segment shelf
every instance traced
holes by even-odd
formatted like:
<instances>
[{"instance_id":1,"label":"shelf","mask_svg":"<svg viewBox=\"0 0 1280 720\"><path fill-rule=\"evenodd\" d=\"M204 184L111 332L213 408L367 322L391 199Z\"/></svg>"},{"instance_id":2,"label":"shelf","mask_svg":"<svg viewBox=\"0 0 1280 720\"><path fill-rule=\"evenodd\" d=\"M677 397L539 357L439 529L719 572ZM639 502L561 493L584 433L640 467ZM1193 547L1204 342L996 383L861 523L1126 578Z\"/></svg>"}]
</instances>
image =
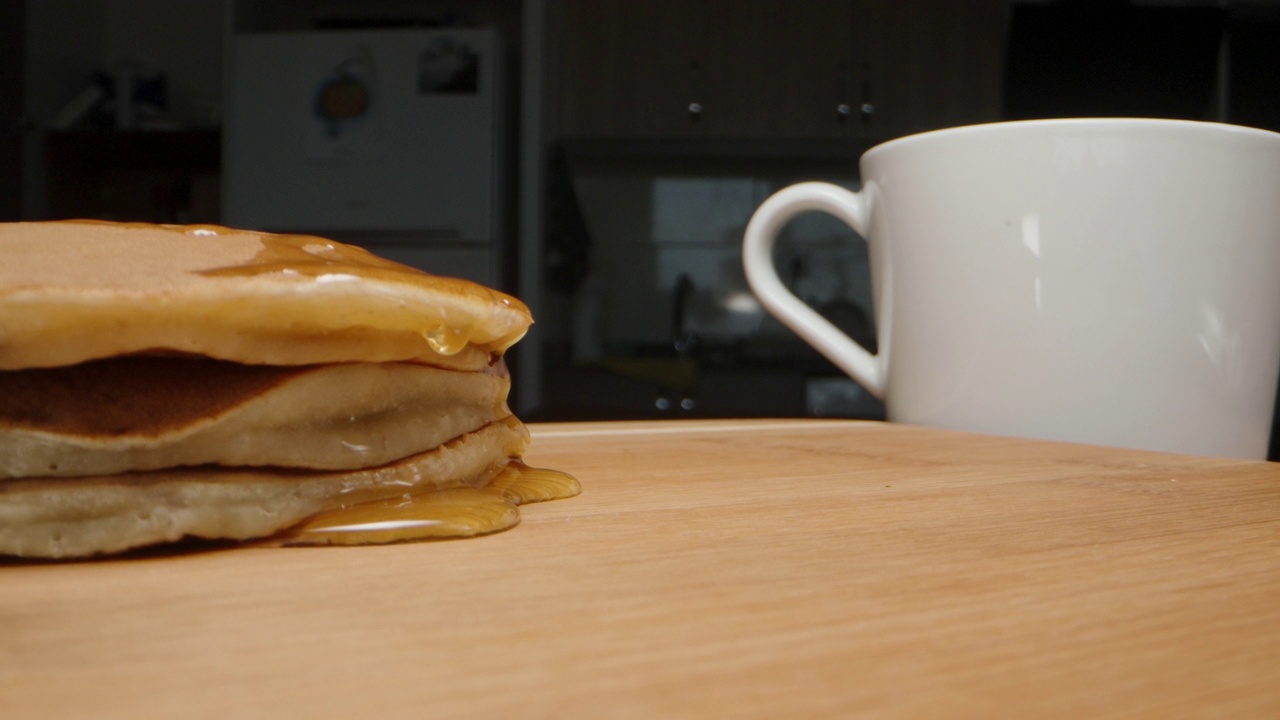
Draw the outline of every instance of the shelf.
<instances>
[{"instance_id":1,"label":"shelf","mask_svg":"<svg viewBox=\"0 0 1280 720\"><path fill-rule=\"evenodd\" d=\"M73 218L174 223L197 222L219 222L218 184L221 152L221 133L216 129L164 131L94 131L49 132L44 136L48 176L47 187L50 219Z\"/></svg>"}]
</instances>

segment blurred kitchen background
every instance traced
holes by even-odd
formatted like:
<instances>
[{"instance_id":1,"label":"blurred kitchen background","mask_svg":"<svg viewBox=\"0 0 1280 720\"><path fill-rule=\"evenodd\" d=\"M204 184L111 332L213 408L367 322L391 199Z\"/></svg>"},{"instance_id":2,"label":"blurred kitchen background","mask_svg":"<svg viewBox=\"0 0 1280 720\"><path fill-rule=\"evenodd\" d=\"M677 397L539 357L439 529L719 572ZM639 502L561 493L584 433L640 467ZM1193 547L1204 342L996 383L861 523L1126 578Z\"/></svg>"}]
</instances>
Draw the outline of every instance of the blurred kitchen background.
<instances>
[{"instance_id":1,"label":"blurred kitchen background","mask_svg":"<svg viewBox=\"0 0 1280 720\"><path fill-rule=\"evenodd\" d=\"M528 419L769 416L881 417L881 405L763 312L746 288L738 245L751 212L768 194L798 179L823 179L858 188L856 157L877 142L921 130L1010 118L1086 115L1124 115L1216 119L1280 130L1280 1L721 0L0 0L0 220L93 217L160 222L203 222L332 236L434 272L470 277L518 295L533 308L538 325L512 354L516 408ZM794 290L858 340L875 343L866 250L852 232L827 217L794 222L782 241L777 262Z\"/></svg>"}]
</instances>

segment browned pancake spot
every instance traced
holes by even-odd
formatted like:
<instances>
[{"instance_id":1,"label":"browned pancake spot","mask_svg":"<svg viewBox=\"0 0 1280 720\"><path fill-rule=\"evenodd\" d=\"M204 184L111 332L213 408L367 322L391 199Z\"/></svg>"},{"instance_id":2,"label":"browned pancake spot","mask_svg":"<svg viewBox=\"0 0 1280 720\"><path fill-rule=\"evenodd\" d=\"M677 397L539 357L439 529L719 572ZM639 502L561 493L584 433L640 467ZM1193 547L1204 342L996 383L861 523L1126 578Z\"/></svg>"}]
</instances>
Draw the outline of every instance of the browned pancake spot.
<instances>
[{"instance_id":1,"label":"browned pancake spot","mask_svg":"<svg viewBox=\"0 0 1280 720\"><path fill-rule=\"evenodd\" d=\"M306 371L308 367L255 366L204 358L129 356L87 362L67 367L0 371L0 425L89 436L107 436L125 433L160 433L231 409Z\"/></svg>"}]
</instances>

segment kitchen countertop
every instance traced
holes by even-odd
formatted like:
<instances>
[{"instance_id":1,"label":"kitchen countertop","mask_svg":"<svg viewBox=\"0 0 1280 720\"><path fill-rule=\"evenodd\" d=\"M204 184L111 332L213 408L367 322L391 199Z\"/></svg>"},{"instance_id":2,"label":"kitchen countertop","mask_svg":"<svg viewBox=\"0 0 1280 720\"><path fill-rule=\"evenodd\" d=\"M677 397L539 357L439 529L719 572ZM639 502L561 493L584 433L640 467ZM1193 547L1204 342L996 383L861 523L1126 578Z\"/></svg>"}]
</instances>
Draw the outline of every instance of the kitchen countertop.
<instances>
[{"instance_id":1,"label":"kitchen countertop","mask_svg":"<svg viewBox=\"0 0 1280 720\"><path fill-rule=\"evenodd\" d=\"M1280 465L1007 439L867 421L709 421L537 424L528 462L574 473L585 487L578 498L527 506L520 527L472 540L355 548L227 548L84 563L0 565L0 692L6 717L769 717L793 716L1280 717Z\"/></svg>"}]
</instances>

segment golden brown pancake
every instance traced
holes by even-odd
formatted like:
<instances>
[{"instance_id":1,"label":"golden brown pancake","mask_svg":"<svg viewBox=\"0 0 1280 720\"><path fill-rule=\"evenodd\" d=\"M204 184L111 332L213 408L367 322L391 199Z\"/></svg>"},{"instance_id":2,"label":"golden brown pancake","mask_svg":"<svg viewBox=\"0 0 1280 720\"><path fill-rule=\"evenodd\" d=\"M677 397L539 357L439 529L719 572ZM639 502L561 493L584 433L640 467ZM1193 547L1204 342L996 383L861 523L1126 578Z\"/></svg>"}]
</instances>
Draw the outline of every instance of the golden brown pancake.
<instances>
[{"instance_id":1,"label":"golden brown pancake","mask_svg":"<svg viewBox=\"0 0 1280 720\"><path fill-rule=\"evenodd\" d=\"M78 478L15 480L0 482L0 553L28 557L51 558L84 557L191 537L240 540L268 536L317 513L336 506L429 489L479 484L502 468L509 458L521 456L529 443L526 429L512 416L427 451L384 466L354 471L314 472L267 469L222 469L196 468Z\"/></svg>"},{"instance_id":2,"label":"golden brown pancake","mask_svg":"<svg viewBox=\"0 0 1280 720\"><path fill-rule=\"evenodd\" d=\"M385 496L480 483L523 454L529 435L505 405L510 382L501 356L532 323L527 308L514 298L464 280L436 277L374 256L360 249L315 237L253 232L217 227L74 222L0 224L0 554L74 558L189 537L244 539L273 534L318 512Z\"/></svg>"},{"instance_id":3,"label":"golden brown pancake","mask_svg":"<svg viewBox=\"0 0 1280 720\"><path fill-rule=\"evenodd\" d=\"M252 364L289 365L341 362L409 361L468 370L480 369L522 337L532 322L526 307L515 298L464 280L433 276L377 257L359 248L310 236L266 234L211 226L165 226L88 222L0 223L0 359L0 369L65 366L93 359L164 350Z\"/></svg>"},{"instance_id":4,"label":"golden brown pancake","mask_svg":"<svg viewBox=\"0 0 1280 720\"><path fill-rule=\"evenodd\" d=\"M73 477L206 464L324 469L354 469L388 463L435 446L509 415L505 400L510 382L500 365L491 372L462 372L409 363L353 363L283 367L246 365L206 359L128 356L63 367L0 372L0 479L26 477Z\"/></svg>"}]
</instances>

